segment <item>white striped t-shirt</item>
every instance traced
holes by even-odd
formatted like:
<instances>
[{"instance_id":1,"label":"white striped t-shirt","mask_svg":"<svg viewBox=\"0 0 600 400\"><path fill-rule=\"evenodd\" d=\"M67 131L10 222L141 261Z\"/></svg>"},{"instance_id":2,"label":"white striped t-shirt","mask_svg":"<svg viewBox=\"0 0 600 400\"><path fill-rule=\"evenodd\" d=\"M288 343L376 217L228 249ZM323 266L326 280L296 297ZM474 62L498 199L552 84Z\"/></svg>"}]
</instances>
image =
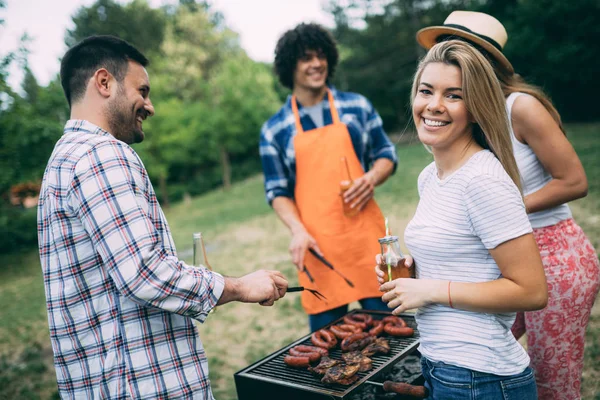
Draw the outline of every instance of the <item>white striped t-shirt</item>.
<instances>
[{"instance_id":1,"label":"white striped t-shirt","mask_svg":"<svg viewBox=\"0 0 600 400\"><path fill-rule=\"evenodd\" d=\"M418 184L420 199L416 212L405 231L405 242L416 263L416 274L418 279L430 279L449 280L456 282L485 282L497 279L502 275L489 251L502 243L532 231L520 193L493 153L487 150L482 150L473 155L462 167L443 180L438 179L435 163L430 164L420 174ZM522 372L529 364L529 356L515 339L510 329L515 319L515 313L494 314L459 310L438 303L419 308L416 318L421 337L420 352L429 359L478 371L500 375L512 375Z\"/></svg>"}]
</instances>

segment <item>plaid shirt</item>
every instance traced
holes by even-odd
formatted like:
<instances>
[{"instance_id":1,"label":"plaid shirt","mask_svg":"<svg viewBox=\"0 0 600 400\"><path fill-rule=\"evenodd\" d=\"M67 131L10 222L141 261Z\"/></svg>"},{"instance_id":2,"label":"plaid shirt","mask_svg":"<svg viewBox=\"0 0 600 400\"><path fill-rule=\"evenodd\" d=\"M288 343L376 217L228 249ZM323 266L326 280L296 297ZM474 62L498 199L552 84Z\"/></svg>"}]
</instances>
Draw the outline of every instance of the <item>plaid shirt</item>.
<instances>
[{"instance_id":1,"label":"plaid shirt","mask_svg":"<svg viewBox=\"0 0 600 400\"><path fill-rule=\"evenodd\" d=\"M273 199L279 196L294 198L294 193L296 176L295 167L296 159L293 140L296 133L295 120L291 105L291 96L288 96L286 104L262 126L259 148L265 180L264 184L267 201L271 203ZM354 93L342 92L330 87L341 122L347 125L351 140L358 159L361 163L365 172L368 171L373 162L380 158L386 158L394 162L394 171L397 165L396 150L384 131L381 118L368 100L364 96ZM315 123L298 102L300 120L304 131L315 129ZM324 126L333 123L327 96L322 100Z\"/></svg>"},{"instance_id":2,"label":"plaid shirt","mask_svg":"<svg viewBox=\"0 0 600 400\"><path fill-rule=\"evenodd\" d=\"M202 268L190 267L178 259L168 225L142 162L132 148L88 121L70 120L66 125L63 136L56 144L45 171L38 209L38 233L40 257L43 271L50 331L59 391L63 399L212 399L206 356L193 319L203 322L222 294L225 282L222 276Z\"/></svg>"}]
</instances>

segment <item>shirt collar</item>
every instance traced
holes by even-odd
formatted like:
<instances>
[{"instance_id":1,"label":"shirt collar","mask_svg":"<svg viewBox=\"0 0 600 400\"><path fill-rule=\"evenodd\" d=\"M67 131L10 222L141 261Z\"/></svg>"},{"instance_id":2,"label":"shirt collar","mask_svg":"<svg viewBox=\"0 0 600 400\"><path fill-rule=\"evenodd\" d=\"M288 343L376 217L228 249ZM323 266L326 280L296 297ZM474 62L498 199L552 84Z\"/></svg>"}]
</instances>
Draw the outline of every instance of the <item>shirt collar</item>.
<instances>
[{"instance_id":1,"label":"shirt collar","mask_svg":"<svg viewBox=\"0 0 600 400\"><path fill-rule=\"evenodd\" d=\"M110 133L96 125L86 120L71 119L67 121L64 130L63 134L71 133L76 132L82 132L92 134L96 134L104 136L109 135L110 137L114 137Z\"/></svg>"},{"instance_id":2,"label":"shirt collar","mask_svg":"<svg viewBox=\"0 0 600 400\"><path fill-rule=\"evenodd\" d=\"M333 85L327 85L327 86L330 90L335 101L337 95L337 91ZM292 109L291 102L292 96L291 94L287 96L286 103L286 107L290 110ZM298 110L300 111L303 107L298 101ZM323 100L321 101L326 101L328 96L324 96Z\"/></svg>"}]
</instances>

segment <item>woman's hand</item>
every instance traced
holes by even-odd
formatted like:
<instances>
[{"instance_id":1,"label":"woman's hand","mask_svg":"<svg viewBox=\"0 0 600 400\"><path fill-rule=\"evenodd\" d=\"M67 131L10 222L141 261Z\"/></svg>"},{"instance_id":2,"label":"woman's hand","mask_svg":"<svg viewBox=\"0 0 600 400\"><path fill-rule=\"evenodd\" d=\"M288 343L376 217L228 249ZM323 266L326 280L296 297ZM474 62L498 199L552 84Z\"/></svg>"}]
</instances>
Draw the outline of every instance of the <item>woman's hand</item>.
<instances>
[{"instance_id":1,"label":"woman's hand","mask_svg":"<svg viewBox=\"0 0 600 400\"><path fill-rule=\"evenodd\" d=\"M433 303L443 290L448 281L424 279L400 278L387 283L382 284L379 290L386 293L382 296L382 301L388 303L388 308L395 308L392 312L395 316L407 310L421 307Z\"/></svg>"},{"instance_id":2,"label":"woman's hand","mask_svg":"<svg viewBox=\"0 0 600 400\"><path fill-rule=\"evenodd\" d=\"M376 263L375 270L378 281L380 285L387 282L387 265L380 254L376 254ZM413 264L413 258L410 256L408 254L404 260L405 267L410 268Z\"/></svg>"}]
</instances>

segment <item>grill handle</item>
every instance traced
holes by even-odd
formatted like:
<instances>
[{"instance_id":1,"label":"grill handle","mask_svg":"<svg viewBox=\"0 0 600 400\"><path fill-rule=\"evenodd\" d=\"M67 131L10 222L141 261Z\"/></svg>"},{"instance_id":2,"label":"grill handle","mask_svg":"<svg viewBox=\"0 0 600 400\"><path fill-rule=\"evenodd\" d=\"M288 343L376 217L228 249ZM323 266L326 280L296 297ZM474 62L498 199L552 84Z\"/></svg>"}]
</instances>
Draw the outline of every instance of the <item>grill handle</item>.
<instances>
[{"instance_id":1,"label":"grill handle","mask_svg":"<svg viewBox=\"0 0 600 400\"><path fill-rule=\"evenodd\" d=\"M419 399L425 399L428 397L429 393L427 388L423 386L417 386L399 382L386 381L382 383L367 380L365 383L380 387L386 392L391 392L413 397L414 398Z\"/></svg>"}]
</instances>

